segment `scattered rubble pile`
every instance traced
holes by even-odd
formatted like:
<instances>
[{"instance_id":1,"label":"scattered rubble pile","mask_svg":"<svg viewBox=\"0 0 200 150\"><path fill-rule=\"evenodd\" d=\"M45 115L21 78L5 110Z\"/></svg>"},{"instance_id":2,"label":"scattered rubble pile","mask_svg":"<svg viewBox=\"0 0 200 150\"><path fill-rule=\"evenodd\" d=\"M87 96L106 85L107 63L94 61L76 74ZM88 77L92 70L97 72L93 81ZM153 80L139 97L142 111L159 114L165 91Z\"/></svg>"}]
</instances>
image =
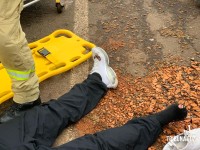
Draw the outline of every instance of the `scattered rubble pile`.
<instances>
[{"instance_id":1,"label":"scattered rubble pile","mask_svg":"<svg viewBox=\"0 0 200 150\"><path fill-rule=\"evenodd\" d=\"M163 132L155 144L149 149L153 150L154 149L158 150L163 148L163 146L167 141L167 136L172 136L182 132L187 129L190 124L192 128L196 128L200 127L200 62L192 62L191 67L181 66L173 66L161 68L157 71L152 72L152 73L145 77L135 79L131 76L124 75L118 71L119 84L117 89L108 91L108 93L94 110L84 118L76 124L76 127L80 133L80 135L91 133L112 127L120 126L127 122L130 119L134 117L138 117L154 113L164 109L170 104L177 102L186 106L189 111L188 117L184 121L168 124L170 125L166 126Z\"/></svg>"}]
</instances>

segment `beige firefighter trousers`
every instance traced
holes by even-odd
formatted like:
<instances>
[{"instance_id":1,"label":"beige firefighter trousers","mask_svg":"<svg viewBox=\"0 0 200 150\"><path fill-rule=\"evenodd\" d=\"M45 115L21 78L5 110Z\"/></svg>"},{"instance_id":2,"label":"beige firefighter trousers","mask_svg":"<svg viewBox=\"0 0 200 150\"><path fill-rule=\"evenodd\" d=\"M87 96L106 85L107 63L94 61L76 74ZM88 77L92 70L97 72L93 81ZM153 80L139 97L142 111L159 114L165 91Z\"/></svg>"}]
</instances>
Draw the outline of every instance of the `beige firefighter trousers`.
<instances>
[{"instance_id":1,"label":"beige firefighter trousers","mask_svg":"<svg viewBox=\"0 0 200 150\"><path fill-rule=\"evenodd\" d=\"M18 103L22 104L36 100L39 96L39 87L38 78L35 72L35 68L33 59L31 51L28 46L28 43L25 37L25 33L22 30L20 22L20 14L23 8L23 0L0 0L0 61L6 69L12 81L12 89L14 93L13 100Z\"/></svg>"}]
</instances>

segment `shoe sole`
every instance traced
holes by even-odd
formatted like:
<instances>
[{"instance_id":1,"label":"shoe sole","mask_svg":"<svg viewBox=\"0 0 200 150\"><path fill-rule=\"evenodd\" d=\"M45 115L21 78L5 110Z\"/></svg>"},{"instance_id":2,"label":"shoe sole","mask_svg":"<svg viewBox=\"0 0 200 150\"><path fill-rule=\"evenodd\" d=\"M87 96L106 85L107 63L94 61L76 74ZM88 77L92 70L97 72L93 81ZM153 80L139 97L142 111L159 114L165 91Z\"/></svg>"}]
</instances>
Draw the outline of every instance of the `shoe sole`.
<instances>
[{"instance_id":1,"label":"shoe sole","mask_svg":"<svg viewBox=\"0 0 200 150\"><path fill-rule=\"evenodd\" d=\"M111 67L107 66L107 67L110 71L112 75L112 77L113 75L115 79L114 84L106 86L109 88L111 88L115 89L117 87L118 83L118 81L117 76L115 72Z\"/></svg>"}]
</instances>

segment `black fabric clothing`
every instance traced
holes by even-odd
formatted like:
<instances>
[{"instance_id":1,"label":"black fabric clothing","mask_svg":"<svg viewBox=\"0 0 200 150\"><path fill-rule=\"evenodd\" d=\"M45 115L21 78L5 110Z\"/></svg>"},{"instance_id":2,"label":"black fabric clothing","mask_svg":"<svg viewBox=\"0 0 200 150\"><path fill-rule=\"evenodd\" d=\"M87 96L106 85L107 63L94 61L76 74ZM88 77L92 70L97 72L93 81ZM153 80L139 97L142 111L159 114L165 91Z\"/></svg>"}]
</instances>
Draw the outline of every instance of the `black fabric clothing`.
<instances>
[{"instance_id":1,"label":"black fabric clothing","mask_svg":"<svg viewBox=\"0 0 200 150\"><path fill-rule=\"evenodd\" d=\"M107 89L106 85L102 82L99 74L95 73L89 76L83 83L75 85L70 91L62 96L56 100L52 100L39 106L37 106L21 115L21 116L4 124L0 124L0 150L146 150L155 140L162 130L160 124L155 116L151 116L140 118L134 119L125 124L124 126L103 131L96 133L97 134L86 135L63 145L55 148L51 148L51 147L59 133L65 128L68 124L76 122L92 110L106 93Z\"/></svg>"},{"instance_id":2,"label":"black fabric clothing","mask_svg":"<svg viewBox=\"0 0 200 150\"><path fill-rule=\"evenodd\" d=\"M148 117L134 119L125 124L124 126L110 129L93 134L87 135L84 136L65 144L55 148L40 147L39 150L147 150L149 146L153 144L162 130L160 124L153 115Z\"/></svg>"}]
</instances>

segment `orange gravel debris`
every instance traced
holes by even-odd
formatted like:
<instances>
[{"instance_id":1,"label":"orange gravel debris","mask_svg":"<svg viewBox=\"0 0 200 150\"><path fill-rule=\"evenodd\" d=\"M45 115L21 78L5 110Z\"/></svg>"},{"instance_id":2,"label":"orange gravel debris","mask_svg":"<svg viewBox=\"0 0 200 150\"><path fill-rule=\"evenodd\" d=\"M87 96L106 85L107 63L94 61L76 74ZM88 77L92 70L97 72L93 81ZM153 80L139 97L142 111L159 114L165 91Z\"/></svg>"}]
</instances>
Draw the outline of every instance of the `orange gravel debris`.
<instances>
[{"instance_id":1,"label":"orange gravel debris","mask_svg":"<svg viewBox=\"0 0 200 150\"><path fill-rule=\"evenodd\" d=\"M167 136L172 136L183 132L183 130L188 129L189 124L192 128L196 128L200 127L200 62L193 62L190 67L182 66L173 66L161 68L157 71L154 71L147 76L135 79L131 75L123 74L118 71L117 72L119 83L118 88L114 90L109 90L106 95L95 109L89 114L84 118L77 123L76 126L81 135L92 133L109 128L121 126L129 120L136 117L144 116L155 113L164 109L169 105L176 102L185 105L189 111L188 116L184 121L175 122L170 124L164 128L163 132L160 136L157 141L149 150L157 150L162 149L164 145L167 141Z\"/></svg>"}]
</instances>

